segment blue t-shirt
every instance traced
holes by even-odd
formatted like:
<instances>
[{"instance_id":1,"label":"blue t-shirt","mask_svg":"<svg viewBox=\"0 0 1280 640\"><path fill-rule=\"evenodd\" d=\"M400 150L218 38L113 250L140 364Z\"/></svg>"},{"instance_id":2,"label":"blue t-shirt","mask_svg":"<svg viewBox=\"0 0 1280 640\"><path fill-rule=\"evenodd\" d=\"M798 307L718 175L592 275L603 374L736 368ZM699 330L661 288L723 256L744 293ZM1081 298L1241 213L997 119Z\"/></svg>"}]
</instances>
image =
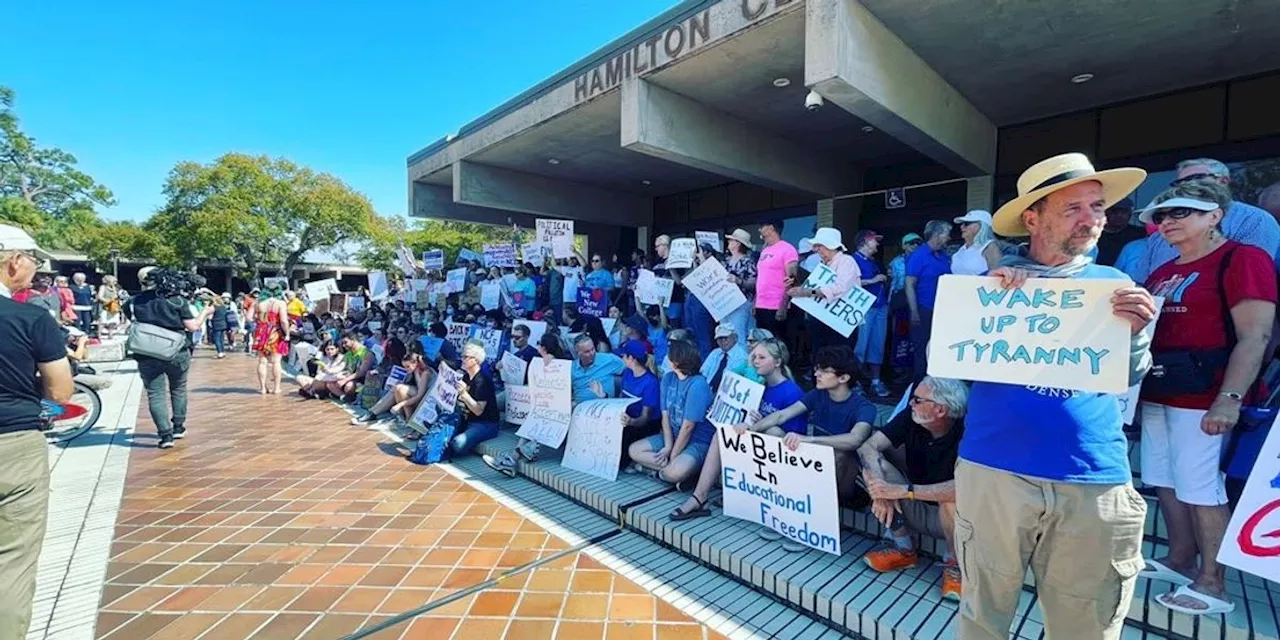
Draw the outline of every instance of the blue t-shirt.
<instances>
[{"instance_id":1,"label":"blue t-shirt","mask_svg":"<svg viewBox=\"0 0 1280 640\"><path fill-rule=\"evenodd\" d=\"M1132 480L1118 399L1111 394L1032 386L982 382L974 382L970 394L965 433L960 446L960 457L971 462L996 469L1051 481L1104 484L1122 484ZM1112 267L1089 264L1078 278L1125 279L1126 275ZM1115 354L1127 360L1128 354Z\"/></svg>"},{"instance_id":2,"label":"blue t-shirt","mask_svg":"<svg viewBox=\"0 0 1280 640\"><path fill-rule=\"evenodd\" d=\"M792 379L787 379L779 384L765 389L760 406L760 414L764 417L788 407L804 398L804 392ZM807 434L807 420L803 413L783 423L780 428L789 433Z\"/></svg>"},{"instance_id":3,"label":"blue t-shirt","mask_svg":"<svg viewBox=\"0 0 1280 640\"><path fill-rule=\"evenodd\" d=\"M815 435L835 435L849 433L858 422L873 424L876 417L876 407L863 396L855 392L842 402L834 402L827 391L814 388L803 397L802 402L808 410L807 424L813 424L821 430Z\"/></svg>"},{"instance_id":4,"label":"blue t-shirt","mask_svg":"<svg viewBox=\"0 0 1280 640\"><path fill-rule=\"evenodd\" d=\"M861 276L861 280L870 280L883 273L883 271L878 262L866 257L857 250L852 254L859 267ZM872 306L873 308L886 306L888 302L888 297L885 291L885 282L863 286L863 288L868 292L876 296L876 300Z\"/></svg>"},{"instance_id":5,"label":"blue t-shirt","mask_svg":"<svg viewBox=\"0 0 1280 640\"><path fill-rule=\"evenodd\" d=\"M932 251L928 246L922 246L910 254L906 262L906 277L917 277L916 288L916 297L919 307L925 309L933 309L936 297L939 278L943 275L949 274L951 269L950 259L945 253Z\"/></svg>"},{"instance_id":6,"label":"blue t-shirt","mask_svg":"<svg viewBox=\"0 0 1280 640\"><path fill-rule=\"evenodd\" d=\"M709 445L712 441L716 429L706 417L712 404L713 396L708 381L701 375L692 375L681 381L674 372L665 375L661 382L661 393L662 407L667 416L673 437L677 437L684 420L691 420L696 425L689 443Z\"/></svg>"},{"instance_id":7,"label":"blue t-shirt","mask_svg":"<svg viewBox=\"0 0 1280 640\"><path fill-rule=\"evenodd\" d=\"M655 421L660 419L661 407L661 382L654 373L646 371L643 375L637 376L629 369L625 369L622 375L622 390L625 395L632 397L639 398L640 402L634 403L627 408L626 412L629 417L635 418L641 415L643 407L650 407L650 419Z\"/></svg>"},{"instance_id":8,"label":"blue t-shirt","mask_svg":"<svg viewBox=\"0 0 1280 640\"><path fill-rule=\"evenodd\" d=\"M648 329L649 342L653 347L653 355L656 363L661 366L664 362L668 352L669 344L666 334L666 332L663 328L650 325Z\"/></svg>"},{"instance_id":9,"label":"blue t-shirt","mask_svg":"<svg viewBox=\"0 0 1280 640\"><path fill-rule=\"evenodd\" d=\"M615 377L621 375L625 369L625 365L619 357L609 353L597 353L590 368L583 368L578 358L574 358L571 369L572 385L572 400L574 404L587 400L597 399L590 387L591 381L599 381L608 397L617 397L617 387Z\"/></svg>"},{"instance_id":10,"label":"blue t-shirt","mask_svg":"<svg viewBox=\"0 0 1280 640\"><path fill-rule=\"evenodd\" d=\"M535 310L537 302L536 297L536 286L533 281L527 277L523 279L517 279L511 288L513 294L519 294L519 304L527 313Z\"/></svg>"},{"instance_id":11,"label":"blue t-shirt","mask_svg":"<svg viewBox=\"0 0 1280 640\"><path fill-rule=\"evenodd\" d=\"M589 288L610 290L615 288L615 281L612 272L602 268L594 270L587 274L582 285Z\"/></svg>"}]
</instances>

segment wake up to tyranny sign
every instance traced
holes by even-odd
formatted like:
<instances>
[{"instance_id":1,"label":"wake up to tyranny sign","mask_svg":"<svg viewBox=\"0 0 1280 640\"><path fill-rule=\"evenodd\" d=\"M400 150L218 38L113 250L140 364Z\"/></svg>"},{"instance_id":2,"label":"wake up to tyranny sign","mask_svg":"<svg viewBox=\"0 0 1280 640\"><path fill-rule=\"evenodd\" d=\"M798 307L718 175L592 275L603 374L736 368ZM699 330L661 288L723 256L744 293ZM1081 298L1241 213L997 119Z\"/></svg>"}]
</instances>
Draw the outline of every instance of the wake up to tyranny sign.
<instances>
[{"instance_id":1,"label":"wake up to tyranny sign","mask_svg":"<svg viewBox=\"0 0 1280 640\"><path fill-rule=\"evenodd\" d=\"M1130 324L1113 314L1110 298L1115 290L1132 284L1126 280L1031 278L1020 288L1003 288L996 277L943 275L939 283L928 353L928 372L931 376L1084 391L1123 394L1128 390Z\"/></svg>"}]
</instances>

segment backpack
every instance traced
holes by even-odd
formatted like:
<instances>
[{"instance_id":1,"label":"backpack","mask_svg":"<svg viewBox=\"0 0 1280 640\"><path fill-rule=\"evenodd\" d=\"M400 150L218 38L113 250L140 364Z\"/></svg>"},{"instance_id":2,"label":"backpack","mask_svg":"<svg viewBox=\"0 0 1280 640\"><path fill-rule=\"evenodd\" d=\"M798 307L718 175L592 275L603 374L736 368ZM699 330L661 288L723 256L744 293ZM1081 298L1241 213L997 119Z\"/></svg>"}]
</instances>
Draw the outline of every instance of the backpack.
<instances>
[{"instance_id":1,"label":"backpack","mask_svg":"<svg viewBox=\"0 0 1280 640\"><path fill-rule=\"evenodd\" d=\"M447 461L450 456L451 448L451 441L459 424L460 417L457 411L441 414L438 419L418 441L414 450L409 457L410 461L416 464L424 465ZM431 402L431 398L425 398L422 402Z\"/></svg>"},{"instance_id":2,"label":"backpack","mask_svg":"<svg viewBox=\"0 0 1280 640\"><path fill-rule=\"evenodd\" d=\"M180 332L141 322L133 322L129 328L126 343L126 354L130 356L142 356L167 361L173 361L187 346L187 337L186 332Z\"/></svg>"}]
</instances>

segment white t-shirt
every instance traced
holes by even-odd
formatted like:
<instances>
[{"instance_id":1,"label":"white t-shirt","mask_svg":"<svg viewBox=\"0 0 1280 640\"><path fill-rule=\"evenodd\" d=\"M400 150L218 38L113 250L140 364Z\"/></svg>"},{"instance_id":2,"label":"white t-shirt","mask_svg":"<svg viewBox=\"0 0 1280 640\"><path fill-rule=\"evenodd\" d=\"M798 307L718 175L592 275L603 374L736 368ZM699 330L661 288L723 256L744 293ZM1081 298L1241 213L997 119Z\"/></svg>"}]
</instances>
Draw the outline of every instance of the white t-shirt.
<instances>
[{"instance_id":1,"label":"white t-shirt","mask_svg":"<svg viewBox=\"0 0 1280 640\"><path fill-rule=\"evenodd\" d=\"M985 275L989 270L988 263L983 253L993 240L988 242L981 246L963 246L953 254L951 261L951 273L958 275Z\"/></svg>"}]
</instances>

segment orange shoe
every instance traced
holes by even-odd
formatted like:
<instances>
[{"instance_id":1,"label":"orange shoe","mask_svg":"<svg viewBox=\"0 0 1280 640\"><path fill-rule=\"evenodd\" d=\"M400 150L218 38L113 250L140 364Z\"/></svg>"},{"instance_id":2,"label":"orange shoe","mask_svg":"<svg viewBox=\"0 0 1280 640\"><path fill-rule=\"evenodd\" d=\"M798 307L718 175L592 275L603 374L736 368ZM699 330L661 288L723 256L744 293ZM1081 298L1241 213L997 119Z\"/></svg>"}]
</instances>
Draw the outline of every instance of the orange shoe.
<instances>
[{"instance_id":1,"label":"orange shoe","mask_svg":"<svg viewBox=\"0 0 1280 640\"><path fill-rule=\"evenodd\" d=\"M941 597L945 600L960 601L961 597L961 574L958 567L953 565L944 565L943 570L943 577L941 587Z\"/></svg>"},{"instance_id":2,"label":"orange shoe","mask_svg":"<svg viewBox=\"0 0 1280 640\"><path fill-rule=\"evenodd\" d=\"M866 564L878 572L886 572L904 569L915 565L919 559L916 550L900 549L891 545L884 548L869 552L864 557Z\"/></svg>"}]
</instances>

